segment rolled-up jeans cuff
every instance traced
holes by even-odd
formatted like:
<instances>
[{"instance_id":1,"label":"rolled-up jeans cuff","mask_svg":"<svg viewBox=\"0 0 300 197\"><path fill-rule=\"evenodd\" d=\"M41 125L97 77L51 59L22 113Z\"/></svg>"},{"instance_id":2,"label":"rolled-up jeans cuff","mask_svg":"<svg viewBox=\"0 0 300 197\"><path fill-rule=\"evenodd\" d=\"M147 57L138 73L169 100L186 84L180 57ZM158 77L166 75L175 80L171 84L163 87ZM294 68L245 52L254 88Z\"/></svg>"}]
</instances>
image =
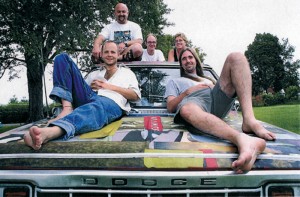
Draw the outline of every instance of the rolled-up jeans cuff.
<instances>
[{"instance_id":1,"label":"rolled-up jeans cuff","mask_svg":"<svg viewBox=\"0 0 300 197\"><path fill-rule=\"evenodd\" d=\"M61 99L68 101L72 103L73 101L72 94L68 91L60 87L56 87L58 86L54 87L53 88L50 94L50 98L55 101L61 103Z\"/></svg>"},{"instance_id":2,"label":"rolled-up jeans cuff","mask_svg":"<svg viewBox=\"0 0 300 197\"><path fill-rule=\"evenodd\" d=\"M60 119L58 120L57 120L51 123L49 126L57 126L64 130L65 134L66 135L61 136L60 139L66 140L65 141L70 139L70 138L74 137L75 133L75 129L74 125L65 120L61 119Z\"/></svg>"}]
</instances>

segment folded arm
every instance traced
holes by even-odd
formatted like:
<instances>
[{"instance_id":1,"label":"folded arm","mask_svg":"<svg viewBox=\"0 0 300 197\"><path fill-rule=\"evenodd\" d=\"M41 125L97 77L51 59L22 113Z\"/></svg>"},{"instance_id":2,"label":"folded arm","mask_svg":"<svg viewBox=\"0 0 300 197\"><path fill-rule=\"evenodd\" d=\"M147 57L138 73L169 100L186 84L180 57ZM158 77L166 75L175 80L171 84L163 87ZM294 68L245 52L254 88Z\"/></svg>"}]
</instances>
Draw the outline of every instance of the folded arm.
<instances>
[{"instance_id":1,"label":"folded arm","mask_svg":"<svg viewBox=\"0 0 300 197\"><path fill-rule=\"evenodd\" d=\"M93 90L106 89L113 91L114 91L120 94L125 98L128 100L132 101L136 101L140 99L136 92L133 89L129 88L125 88L111 84L101 80L95 80L91 83L91 87Z\"/></svg>"},{"instance_id":2,"label":"folded arm","mask_svg":"<svg viewBox=\"0 0 300 197\"><path fill-rule=\"evenodd\" d=\"M203 84L199 84L194 86L193 86L187 89L183 92L177 96L172 96L172 95L167 97L167 110L171 113L175 112L178 105L184 98L185 97L194 92L201 89L207 88L210 86Z\"/></svg>"}]
</instances>

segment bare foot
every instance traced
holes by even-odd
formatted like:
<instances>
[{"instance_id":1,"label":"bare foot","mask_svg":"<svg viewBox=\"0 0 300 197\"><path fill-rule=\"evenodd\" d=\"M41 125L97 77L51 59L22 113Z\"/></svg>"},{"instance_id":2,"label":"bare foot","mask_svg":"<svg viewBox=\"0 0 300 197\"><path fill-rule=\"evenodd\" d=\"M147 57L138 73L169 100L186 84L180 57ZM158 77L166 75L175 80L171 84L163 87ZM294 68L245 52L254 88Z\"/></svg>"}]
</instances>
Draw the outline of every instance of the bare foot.
<instances>
[{"instance_id":1,"label":"bare foot","mask_svg":"<svg viewBox=\"0 0 300 197\"><path fill-rule=\"evenodd\" d=\"M72 106L65 106L61 112L57 117L52 119L47 122L48 125L53 122L62 118L71 113L72 113L73 109Z\"/></svg>"},{"instance_id":2,"label":"bare foot","mask_svg":"<svg viewBox=\"0 0 300 197\"><path fill-rule=\"evenodd\" d=\"M237 160L236 160L232 163L232 167L235 171L237 174L245 173L251 170L252 167L256 160L257 156L263 152L266 146L266 144L264 140L256 137L252 137L247 135L243 133L242 132L239 136L238 143L239 156Z\"/></svg>"},{"instance_id":3,"label":"bare foot","mask_svg":"<svg viewBox=\"0 0 300 197\"><path fill-rule=\"evenodd\" d=\"M31 147L35 150L39 150L40 149L42 145L45 141L44 137L42 135L41 128L37 127L38 126L34 126L29 129L29 132L25 133L24 136L24 141L26 145Z\"/></svg>"},{"instance_id":4,"label":"bare foot","mask_svg":"<svg viewBox=\"0 0 300 197\"><path fill-rule=\"evenodd\" d=\"M242 128L243 132L248 133L254 133L259 137L266 140L270 140L271 141L276 139L276 135L273 133L267 130L255 119L255 120L247 122L243 122Z\"/></svg>"},{"instance_id":5,"label":"bare foot","mask_svg":"<svg viewBox=\"0 0 300 197\"><path fill-rule=\"evenodd\" d=\"M65 134L65 132L64 130L57 126L40 128L36 126L34 126L30 128L28 132L24 134L24 141L26 145L31 147L35 150L39 150L43 144L47 143L49 141L57 138Z\"/></svg>"}]
</instances>

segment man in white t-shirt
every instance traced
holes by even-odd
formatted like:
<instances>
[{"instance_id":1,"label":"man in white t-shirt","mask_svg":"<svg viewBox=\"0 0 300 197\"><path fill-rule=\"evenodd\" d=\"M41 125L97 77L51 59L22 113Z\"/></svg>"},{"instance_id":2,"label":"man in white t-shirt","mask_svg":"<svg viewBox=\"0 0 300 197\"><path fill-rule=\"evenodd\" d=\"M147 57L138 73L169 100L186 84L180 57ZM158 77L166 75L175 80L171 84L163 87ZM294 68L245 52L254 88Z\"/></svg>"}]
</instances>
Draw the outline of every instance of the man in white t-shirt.
<instances>
[{"instance_id":1,"label":"man in white t-shirt","mask_svg":"<svg viewBox=\"0 0 300 197\"><path fill-rule=\"evenodd\" d=\"M95 63L101 62L101 46L105 40L113 40L118 46L119 54L118 61L134 61L141 60L142 55L143 51L142 44L143 40L142 33L141 29L139 25L133 22L128 20L129 11L126 5L122 3L118 3L115 7L115 12L114 12L116 20L109 24L104 27L97 37L94 42L92 53Z\"/></svg>"},{"instance_id":2,"label":"man in white t-shirt","mask_svg":"<svg viewBox=\"0 0 300 197\"><path fill-rule=\"evenodd\" d=\"M155 35L150 33L147 37L145 42L147 47L147 48L143 50L142 62L143 61L165 61L165 58L161 50L157 49L156 48L157 43L157 39Z\"/></svg>"},{"instance_id":3,"label":"man in white t-shirt","mask_svg":"<svg viewBox=\"0 0 300 197\"><path fill-rule=\"evenodd\" d=\"M53 88L50 94L50 98L62 104L62 111L57 117L48 121L49 126L41 128L33 125L23 136L26 145L38 150L46 143L57 138L67 140L77 135L100 129L109 124L121 118L126 113L130 111L130 106L128 102L132 101L136 101L141 98L141 94L136 76L130 69L123 67L117 65L118 51L117 45L112 41L108 41L104 43L102 50L102 57L104 62L103 69L90 73L85 81L78 67L66 53L56 56L54 63L53 78Z\"/></svg>"}]
</instances>

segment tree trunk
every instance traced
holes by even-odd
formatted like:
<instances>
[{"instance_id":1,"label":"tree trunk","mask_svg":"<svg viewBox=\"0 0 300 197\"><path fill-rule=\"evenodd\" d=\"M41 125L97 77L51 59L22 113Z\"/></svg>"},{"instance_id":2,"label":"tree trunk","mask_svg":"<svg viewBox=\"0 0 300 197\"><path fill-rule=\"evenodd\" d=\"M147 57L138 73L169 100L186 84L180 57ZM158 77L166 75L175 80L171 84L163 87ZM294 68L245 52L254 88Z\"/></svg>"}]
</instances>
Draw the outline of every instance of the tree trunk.
<instances>
[{"instance_id":1,"label":"tree trunk","mask_svg":"<svg viewBox=\"0 0 300 197\"><path fill-rule=\"evenodd\" d=\"M30 60L26 59L27 67L27 77L28 83L29 103L29 113L28 122L32 122L43 119L44 118L43 111L43 77L43 69L39 63L39 59L30 58L28 59Z\"/></svg>"}]
</instances>

